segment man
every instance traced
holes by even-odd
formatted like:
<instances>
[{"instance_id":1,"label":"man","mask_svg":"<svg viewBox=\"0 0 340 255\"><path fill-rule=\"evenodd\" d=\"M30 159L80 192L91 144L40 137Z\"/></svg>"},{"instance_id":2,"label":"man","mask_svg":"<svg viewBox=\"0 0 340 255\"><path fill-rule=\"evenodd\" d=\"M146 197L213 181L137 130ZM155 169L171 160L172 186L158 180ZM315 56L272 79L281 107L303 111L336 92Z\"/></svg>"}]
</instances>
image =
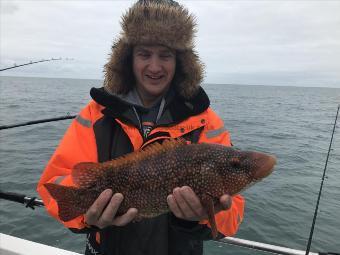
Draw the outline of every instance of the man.
<instances>
[{"instance_id":1,"label":"man","mask_svg":"<svg viewBox=\"0 0 340 255\"><path fill-rule=\"evenodd\" d=\"M119 157L155 142L161 142L166 139L182 137L192 143L203 142L218 143L231 146L229 134L224 128L223 123L217 115L210 109L208 97L200 86L203 75L203 66L193 50L193 38L196 25L193 18L184 7L172 0L139 0L123 17L122 26L123 32L112 48L111 58L105 67L104 87L99 89L91 89L92 100L81 112L69 128L60 144L47 166L38 185L38 190L50 214L58 219L58 207L56 201L52 199L42 184L50 182L66 185L75 185L70 175L73 166L80 162L102 162ZM112 194L112 190L104 190L85 214L63 224L74 232L87 234L86 254L203 254L203 240L211 239L211 232L206 213L198 198L190 187L176 187L168 197L169 213L158 217L137 222L132 221L138 213L138 208L130 208L125 214L116 217L116 212L124 198L122 194ZM235 234L243 218L244 200L240 195L231 197L226 194L220 198L220 204L216 208L215 218L220 237Z\"/></svg>"}]
</instances>

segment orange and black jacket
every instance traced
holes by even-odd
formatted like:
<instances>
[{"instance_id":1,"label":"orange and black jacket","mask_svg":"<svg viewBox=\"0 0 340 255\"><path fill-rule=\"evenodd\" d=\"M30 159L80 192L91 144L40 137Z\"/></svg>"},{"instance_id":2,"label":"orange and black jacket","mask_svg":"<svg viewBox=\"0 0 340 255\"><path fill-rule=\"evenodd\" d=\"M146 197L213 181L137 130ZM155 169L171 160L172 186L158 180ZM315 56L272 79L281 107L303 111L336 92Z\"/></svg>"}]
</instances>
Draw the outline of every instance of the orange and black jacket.
<instances>
[{"instance_id":1,"label":"orange and black jacket","mask_svg":"<svg viewBox=\"0 0 340 255\"><path fill-rule=\"evenodd\" d=\"M93 88L90 93L93 99L80 113L70 126L47 166L38 184L37 189L42 198L49 213L58 220L58 206L55 200L48 193L42 184L50 182L68 186L74 184L70 175L74 165L80 162L103 162L137 150L146 145L153 142L171 138L183 137L193 143L219 143L231 147L230 137L221 120L212 110L209 106L210 102L204 90L200 88L199 93L193 98L188 100L176 95L166 103L163 113L156 126L154 126L147 138L143 137L138 118L132 106L118 97L108 94L102 89ZM112 226L101 230L89 227L84 223L84 216L80 216L70 221L62 223L74 232L87 234L86 254L123 254L130 255L146 254L150 255L181 254L203 254L203 241L211 239L210 227L208 221L194 222L178 219L170 212L157 217L130 224L123 227ZM216 214L216 220L220 237L235 235L243 218L244 200L241 195L234 195L231 209Z\"/></svg>"}]
</instances>

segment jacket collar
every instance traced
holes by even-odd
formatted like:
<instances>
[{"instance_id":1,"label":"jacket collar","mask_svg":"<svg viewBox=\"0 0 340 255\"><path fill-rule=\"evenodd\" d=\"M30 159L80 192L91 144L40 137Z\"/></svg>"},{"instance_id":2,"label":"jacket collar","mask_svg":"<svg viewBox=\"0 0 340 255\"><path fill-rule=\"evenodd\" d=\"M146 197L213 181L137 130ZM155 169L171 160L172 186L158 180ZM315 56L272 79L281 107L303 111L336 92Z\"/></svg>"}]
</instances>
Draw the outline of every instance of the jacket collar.
<instances>
[{"instance_id":1,"label":"jacket collar","mask_svg":"<svg viewBox=\"0 0 340 255\"><path fill-rule=\"evenodd\" d=\"M192 116L199 114L203 112L209 107L210 103L209 99L207 95L203 89L200 86L198 92L194 97L190 99L186 99L181 96L176 92L173 92L176 94L170 98L166 105L166 109L160 121L160 125L169 125L177 123L186 119ZM124 121L138 126L138 121L133 111L132 104L124 100L120 97L116 95L110 94L103 89L105 88L92 88L90 92L91 97L99 104L104 106L103 114L112 116L112 117L120 119Z\"/></svg>"}]
</instances>

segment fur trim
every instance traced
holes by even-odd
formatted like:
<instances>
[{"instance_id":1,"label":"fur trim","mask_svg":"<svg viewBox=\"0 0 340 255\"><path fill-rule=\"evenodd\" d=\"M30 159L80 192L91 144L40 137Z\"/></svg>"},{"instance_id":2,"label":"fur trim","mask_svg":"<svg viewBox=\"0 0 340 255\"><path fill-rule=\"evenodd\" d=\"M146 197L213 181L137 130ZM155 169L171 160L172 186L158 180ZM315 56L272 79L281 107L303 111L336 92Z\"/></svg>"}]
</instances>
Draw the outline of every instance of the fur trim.
<instances>
[{"instance_id":1,"label":"fur trim","mask_svg":"<svg viewBox=\"0 0 340 255\"><path fill-rule=\"evenodd\" d=\"M151 1L144 4L136 4L122 17L122 25L123 31L122 35L126 40L126 42L132 45L141 44L160 44L173 49L193 49L193 36L196 31L196 24L194 16L190 15L186 9L182 6L174 6Z\"/></svg>"},{"instance_id":2,"label":"fur trim","mask_svg":"<svg viewBox=\"0 0 340 255\"><path fill-rule=\"evenodd\" d=\"M196 30L196 25L194 17L182 6L178 4L174 5L170 4L165 1L143 1L142 3L138 2L132 6L122 19L122 26L123 30L120 38L116 41L112 47L112 52L110 56L109 61L104 68L105 76L104 83L104 87L106 91L112 94L126 94L135 84L135 80L132 68L132 50L134 46L138 44L154 45L162 45L176 50L176 71L172 84L180 95L189 99L195 95L203 78L204 66L199 59L198 55L194 52L193 37Z\"/></svg>"},{"instance_id":3,"label":"fur trim","mask_svg":"<svg viewBox=\"0 0 340 255\"><path fill-rule=\"evenodd\" d=\"M112 52L110 56L109 61L104 67L105 76L104 81L104 87L107 92L111 94L126 94L134 86L135 82L136 84L132 68L132 47L128 44L127 44L120 39L112 45Z\"/></svg>"},{"instance_id":4,"label":"fur trim","mask_svg":"<svg viewBox=\"0 0 340 255\"><path fill-rule=\"evenodd\" d=\"M203 79L204 68L204 64L200 60L197 54L192 50L185 50L187 51L177 52L176 59L178 68L177 68L173 82L174 87L180 95L187 99L194 97L198 91L198 90Z\"/></svg>"}]
</instances>

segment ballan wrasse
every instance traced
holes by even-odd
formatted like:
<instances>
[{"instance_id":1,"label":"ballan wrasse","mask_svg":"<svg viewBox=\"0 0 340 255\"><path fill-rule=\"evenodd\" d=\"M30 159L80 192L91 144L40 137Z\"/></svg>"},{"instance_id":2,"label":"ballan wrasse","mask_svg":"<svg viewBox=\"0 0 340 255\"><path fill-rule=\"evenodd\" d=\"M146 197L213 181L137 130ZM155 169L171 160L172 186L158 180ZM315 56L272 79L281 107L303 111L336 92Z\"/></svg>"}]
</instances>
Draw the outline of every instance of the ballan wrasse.
<instances>
[{"instance_id":1,"label":"ballan wrasse","mask_svg":"<svg viewBox=\"0 0 340 255\"><path fill-rule=\"evenodd\" d=\"M148 146L144 149L104 163L79 163L72 169L72 178L77 187L64 186L51 183L44 184L51 195L57 202L59 209L59 216L62 221L68 221L86 212L102 192L106 189L112 189L113 193L120 193L124 194L124 199L118 211L118 215L124 214L130 208L138 208L138 218L150 218L168 212L167 196L172 193L175 187L190 186L198 196L208 215L213 237L217 238L217 230L214 215L214 207L219 201L220 196L224 194L234 195L238 193L271 173L276 162L275 157L263 153L248 151L241 151L218 144L187 144L184 139L166 141L161 144L156 143Z\"/></svg>"}]
</instances>

